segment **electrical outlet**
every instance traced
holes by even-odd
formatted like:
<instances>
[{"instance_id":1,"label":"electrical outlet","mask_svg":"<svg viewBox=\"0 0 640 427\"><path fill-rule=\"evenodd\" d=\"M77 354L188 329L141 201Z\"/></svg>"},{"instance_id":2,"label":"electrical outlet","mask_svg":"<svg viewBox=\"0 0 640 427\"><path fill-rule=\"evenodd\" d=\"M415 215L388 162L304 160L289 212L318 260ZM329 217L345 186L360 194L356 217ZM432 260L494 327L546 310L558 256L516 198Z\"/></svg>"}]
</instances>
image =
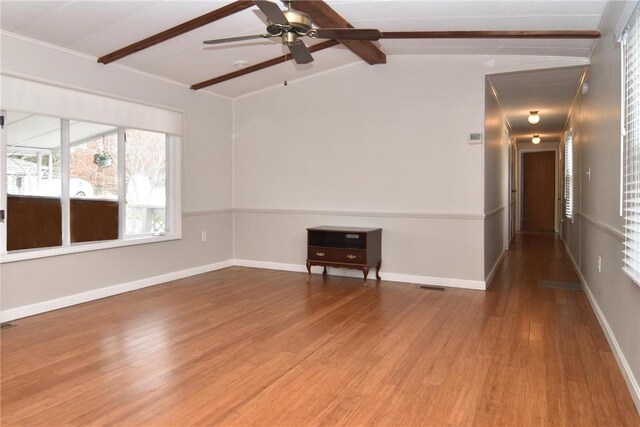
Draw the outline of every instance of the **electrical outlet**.
<instances>
[{"instance_id":1,"label":"electrical outlet","mask_svg":"<svg viewBox=\"0 0 640 427\"><path fill-rule=\"evenodd\" d=\"M599 273L601 273L602 269L602 258L599 256L598 255L597 262L597 268Z\"/></svg>"},{"instance_id":2,"label":"electrical outlet","mask_svg":"<svg viewBox=\"0 0 640 427\"><path fill-rule=\"evenodd\" d=\"M201 234L201 240L202 242L206 242L207 238L207 233L206 231L202 231Z\"/></svg>"}]
</instances>

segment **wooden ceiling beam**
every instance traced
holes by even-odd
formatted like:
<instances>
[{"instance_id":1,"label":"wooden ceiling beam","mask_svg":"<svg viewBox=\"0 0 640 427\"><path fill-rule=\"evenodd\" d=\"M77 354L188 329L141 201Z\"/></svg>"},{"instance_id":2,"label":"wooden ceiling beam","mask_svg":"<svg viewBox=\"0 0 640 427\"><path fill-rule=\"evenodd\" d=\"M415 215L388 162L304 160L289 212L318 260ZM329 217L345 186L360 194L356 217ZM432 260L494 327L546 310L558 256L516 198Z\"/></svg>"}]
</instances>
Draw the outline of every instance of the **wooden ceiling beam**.
<instances>
[{"instance_id":1,"label":"wooden ceiling beam","mask_svg":"<svg viewBox=\"0 0 640 427\"><path fill-rule=\"evenodd\" d=\"M314 24L320 27L327 28L353 28L353 26L327 4L323 1L295 1L294 8L311 16ZM386 63L386 55L370 41L354 40L339 40L340 43L356 54L370 65Z\"/></svg>"},{"instance_id":2,"label":"wooden ceiling beam","mask_svg":"<svg viewBox=\"0 0 640 427\"><path fill-rule=\"evenodd\" d=\"M197 90L223 82L251 73L276 65L281 64L292 59L292 55L286 53L285 55L257 64L211 79L195 84L190 87L193 90ZM309 51L313 53L339 44L338 40L329 40L310 46L309 47Z\"/></svg>"},{"instance_id":3,"label":"wooden ceiling beam","mask_svg":"<svg viewBox=\"0 0 640 427\"><path fill-rule=\"evenodd\" d=\"M110 53L99 58L97 62L107 64L165 41L193 30L231 15L253 6L253 2L249 0L239 0L176 26Z\"/></svg>"},{"instance_id":4,"label":"wooden ceiling beam","mask_svg":"<svg viewBox=\"0 0 640 427\"><path fill-rule=\"evenodd\" d=\"M400 32L382 32L382 39L468 39L472 38L477 39L500 39L504 38L517 39L598 39L601 35L599 31L402 31Z\"/></svg>"}]
</instances>

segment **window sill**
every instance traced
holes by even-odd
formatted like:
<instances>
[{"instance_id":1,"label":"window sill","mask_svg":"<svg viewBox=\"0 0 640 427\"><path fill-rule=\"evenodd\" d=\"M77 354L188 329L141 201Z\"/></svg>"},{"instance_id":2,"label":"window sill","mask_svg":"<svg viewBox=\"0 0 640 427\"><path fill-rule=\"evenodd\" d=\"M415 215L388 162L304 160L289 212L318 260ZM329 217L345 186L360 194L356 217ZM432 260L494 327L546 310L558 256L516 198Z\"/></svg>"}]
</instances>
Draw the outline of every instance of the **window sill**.
<instances>
[{"instance_id":1,"label":"window sill","mask_svg":"<svg viewBox=\"0 0 640 427\"><path fill-rule=\"evenodd\" d=\"M640 286L640 274L631 268L624 266L622 269L625 274L637 285Z\"/></svg>"},{"instance_id":2,"label":"window sill","mask_svg":"<svg viewBox=\"0 0 640 427\"><path fill-rule=\"evenodd\" d=\"M180 234L169 234L160 236L144 236L104 242L96 242L78 243L63 247L59 247L36 249L13 251L10 253L4 253L0 254L0 264L50 257L92 251L114 248L154 243L176 240L182 239Z\"/></svg>"}]
</instances>

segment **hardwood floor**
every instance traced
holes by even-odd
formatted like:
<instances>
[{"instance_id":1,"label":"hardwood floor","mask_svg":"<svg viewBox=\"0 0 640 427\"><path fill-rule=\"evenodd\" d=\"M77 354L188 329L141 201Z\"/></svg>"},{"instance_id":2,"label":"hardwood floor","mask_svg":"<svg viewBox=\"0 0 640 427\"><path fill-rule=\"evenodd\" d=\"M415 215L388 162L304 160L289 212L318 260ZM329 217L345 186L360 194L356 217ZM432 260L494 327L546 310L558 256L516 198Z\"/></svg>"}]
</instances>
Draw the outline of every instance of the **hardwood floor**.
<instances>
[{"instance_id":1,"label":"hardwood floor","mask_svg":"<svg viewBox=\"0 0 640 427\"><path fill-rule=\"evenodd\" d=\"M309 425L496 426L555 425L594 426L640 426L640 420L610 349L584 293L538 287L539 280L578 281L559 241L551 235L519 235L488 292L452 289L442 292L418 289L416 285L369 281L369 288L359 279L314 275L309 281L306 274L235 267L16 321L17 327L2 330L1 393L2 425L126 425L147 426L212 424L225 425L299 426Z\"/></svg>"}]
</instances>

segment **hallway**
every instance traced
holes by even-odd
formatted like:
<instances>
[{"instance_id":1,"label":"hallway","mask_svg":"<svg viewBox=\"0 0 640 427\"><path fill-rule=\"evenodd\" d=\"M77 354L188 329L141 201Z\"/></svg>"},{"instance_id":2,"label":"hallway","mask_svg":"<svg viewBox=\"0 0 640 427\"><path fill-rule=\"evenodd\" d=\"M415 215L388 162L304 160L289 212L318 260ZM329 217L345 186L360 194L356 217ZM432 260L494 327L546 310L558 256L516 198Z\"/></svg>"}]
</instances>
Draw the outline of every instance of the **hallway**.
<instances>
[{"instance_id":1,"label":"hallway","mask_svg":"<svg viewBox=\"0 0 640 427\"><path fill-rule=\"evenodd\" d=\"M584 293L539 287L540 280L573 281L578 280L559 240L551 234L518 234L488 292L449 288L443 292L418 289L415 285L370 281L366 288L359 279L297 273L234 267L15 321L16 326L2 331L2 425L193 425L197 424L287 426L320 425L483 426L567 425L580 426L638 426L640 421L619 369Z\"/></svg>"},{"instance_id":2,"label":"hallway","mask_svg":"<svg viewBox=\"0 0 640 427\"><path fill-rule=\"evenodd\" d=\"M504 425L537 425L548 424L584 426L589 425L639 425L640 421L619 369L601 328L584 292L542 288L540 281L579 282L561 240L552 233L522 233L517 235L504 261L489 290L490 298L497 300L491 303L491 316L501 317L501 328L492 365L483 388L490 395L497 396L495 403L492 398L478 409L490 424L507 408L507 413L526 414L519 422Z\"/></svg>"}]
</instances>

